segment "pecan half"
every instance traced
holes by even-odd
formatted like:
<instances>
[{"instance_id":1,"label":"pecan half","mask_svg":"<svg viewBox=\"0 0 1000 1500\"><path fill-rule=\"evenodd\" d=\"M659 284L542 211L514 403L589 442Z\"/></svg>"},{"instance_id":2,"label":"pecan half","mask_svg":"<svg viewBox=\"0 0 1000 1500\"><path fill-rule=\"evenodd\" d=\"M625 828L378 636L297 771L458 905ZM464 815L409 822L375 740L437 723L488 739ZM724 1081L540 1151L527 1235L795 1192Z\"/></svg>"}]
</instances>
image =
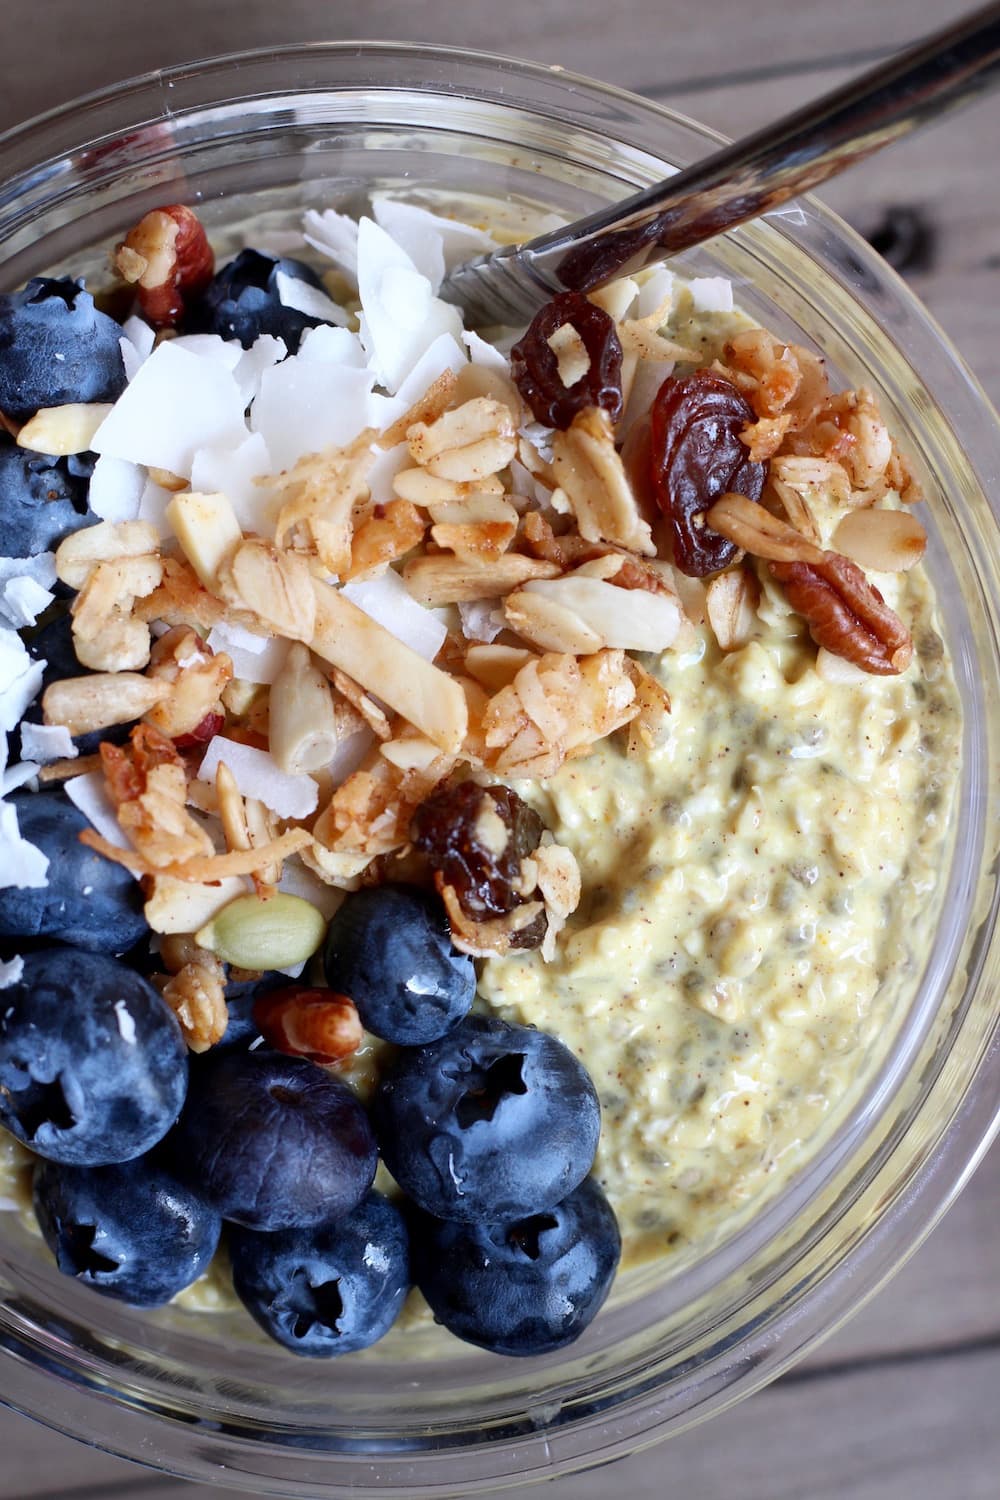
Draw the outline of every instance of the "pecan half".
<instances>
[{"instance_id":1,"label":"pecan half","mask_svg":"<svg viewBox=\"0 0 1000 1500\"><path fill-rule=\"evenodd\" d=\"M807 620L814 642L872 674L889 675L903 672L912 660L912 638L901 620L855 564L841 555L827 551L818 562L772 561L769 565L772 574L784 587L790 604Z\"/></svg>"}]
</instances>

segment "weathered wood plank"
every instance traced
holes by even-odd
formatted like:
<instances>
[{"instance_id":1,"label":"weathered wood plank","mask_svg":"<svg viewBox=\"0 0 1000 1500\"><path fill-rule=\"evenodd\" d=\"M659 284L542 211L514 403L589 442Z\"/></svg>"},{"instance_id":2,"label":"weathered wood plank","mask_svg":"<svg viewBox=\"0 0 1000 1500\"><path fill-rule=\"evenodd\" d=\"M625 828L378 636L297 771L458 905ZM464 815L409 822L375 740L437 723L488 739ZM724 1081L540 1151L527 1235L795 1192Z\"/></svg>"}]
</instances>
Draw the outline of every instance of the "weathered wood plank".
<instances>
[{"instance_id":1,"label":"weathered wood plank","mask_svg":"<svg viewBox=\"0 0 1000 1500\"><path fill-rule=\"evenodd\" d=\"M716 0L703 25L681 4L664 5L655 0L629 0L612 14L600 0L508 0L502 5L445 6L438 0L377 0L360 11L348 6L319 5L316 0L285 0L281 6L249 5L243 0L174 0L170 7L145 7L141 25L130 24L116 0L90 0L84 10L76 0L3 0L5 87L0 106L0 127L79 93L141 71L215 53L322 38L421 41L486 49L598 75L635 90L758 69L767 72L823 57L859 56L903 45L968 8L963 0L941 0L931 13L919 0L884 0L878 5L854 5L847 17L841 6L799 5L789 26L787 0L756 0L751 8L736 0ZM46 36L72 41L72 45L45 45Z\"/></svg>"}]
</instances>

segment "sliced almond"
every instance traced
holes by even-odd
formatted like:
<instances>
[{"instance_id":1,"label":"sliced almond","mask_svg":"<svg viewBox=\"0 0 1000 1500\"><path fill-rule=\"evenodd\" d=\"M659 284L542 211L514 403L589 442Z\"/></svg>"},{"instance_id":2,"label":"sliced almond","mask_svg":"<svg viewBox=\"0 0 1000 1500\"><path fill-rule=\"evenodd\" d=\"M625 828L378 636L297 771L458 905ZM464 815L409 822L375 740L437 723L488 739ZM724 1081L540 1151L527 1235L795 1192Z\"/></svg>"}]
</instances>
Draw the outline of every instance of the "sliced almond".
<instances>
[{"instance_id":1,"label":"sliced almond","mask_svg":"<svg viewBox=\"0 0 1000 1500\"><path fill-rule=\"evenodd\" d=\"M683 616L678 600L672 594L620 588L603 580L575 573L559 579L530 581L524 587L519 599L526 593L541 598L570 612L605 646L627 650L659 652L671 646L679 634ZM507 616L511 617L508 599Z\"/></svg>"},{"instance_id":2,"label":"sliced almond","mask_svg":"<svg viewBox=\"0 0 1000 1500\"><path fill-rule=\"evenodd\" d=\"M479 397L445 413L432 423L417 422L408 430L407 439L414 460L437 477L460 482L471 483L495 474L505 467L517 452L517 439L513 412L503 404L486 397Z\"/></svg>"},{"instance_id":3,"label":"sliced almond","mask_svg":"<svg viewBox=\"0 0 1000 1500\"><path fill-rule=\"evenodd\" d=\"M601 635L578 616L571 608L555 599L522 589L510 594L504 602L504 612L510 626L516 633L544 650L581 656L593 654L606 645Z\"/></svg>"},{"instance_id":4,"label":"sliced almond","mask_svg":"<svg viewBox=\"0 0 1000 1500\"><path fill-rule=\"evenodd\" d=\"M581 535L587 540L614 544L645 555L656 555L649 525L641 516L621 458L615 447L613 432L608 414L599 407L588 407L578 414L568 430L556 433L553 439L553 471L557 482L569 498Z\"/></svg>"},{"instance_id":5,"label":"sliced almond","mask_svg":"<svg viewBox=\"0 0 1000 1500\"><path fill-rule=\"evenodd\" d=\"M522 668L533 659L534 653L522 647L492 644L470 646L465 655L465 665L471 676L491 693L496 693L512 682Z\"/></svg>"},{"instance_id":6,"label":"sliced almond","mask_svg":"<svg viewBox=\"0 0 1000 1500\"><path fill-rule=\"evenodd\" d=\"M253 614L274 634L293 640L308 642L313 634L315 623L315 607L312 589L312 576L306 558L284 551L258 537L239 541L220 564L216 580L216 591L228 602Z\"/></svg>"},{"instance_id":7,"label":"sliced almond","mask_svg":"<svg viewBox=\"0 0 1000 1500\"><path fill-rule=\"evenodd\" d=\"M871 507L850 511L839 523L832 537L833 548L868 570L883 572L896 572L908 570L921 560L926 549L927 536L923 526L912 512Z\"/></svg>"},{"instance_id":8,"label":"sliced almond","mask_svg":"<svg viewBox=\"0 0 1000 1500\"><path fill-rule=\"evenodd\" d=\"M506 594L531 579L557 577L561 570L556 564L507 552L496 558L472 557L458 558L442 554L417 557L403 567L403 576L409 590L418 602L428 607L436 607L450 603L467 602Z\"/></svg>"},{"instance_id":9,"label":"sliced almond","mask_svg":"<svg viewBox=\"0 0 1000 1500\"><path fill-rule=\"evenodd\" d=\"M155 555L159 551L160 537L155 525L142 521L115 523L105 521L72 533L61 542L55 553L55 565L57 576L70 587L79 590L99 563L117 561L130 557Z\"/></svg>"}]
</instances>

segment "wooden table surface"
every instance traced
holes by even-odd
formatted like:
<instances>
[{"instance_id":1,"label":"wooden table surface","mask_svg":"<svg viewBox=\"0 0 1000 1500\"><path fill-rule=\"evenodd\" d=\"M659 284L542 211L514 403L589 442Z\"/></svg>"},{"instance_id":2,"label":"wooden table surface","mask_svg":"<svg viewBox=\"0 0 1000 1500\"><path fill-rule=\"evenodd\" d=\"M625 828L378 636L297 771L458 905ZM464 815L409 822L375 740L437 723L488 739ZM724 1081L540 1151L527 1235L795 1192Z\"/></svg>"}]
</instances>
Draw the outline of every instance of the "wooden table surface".
<instances>
[{"instance_id":1,"label":"wooden table surface","mask_svg":"<svg viewBox=\"0 0 1000 1500\"><path fill-rule=\"evenodd\" d=\"M765 122L965 9L953 0L850 0L794 5L791 0L719 0L702 7L663 0L520 0L454 5L445 0L369 0L364 7L327 0L172 0L162 7L132 7L110 0L0 0L0 128L123 76L216 52L289 41L364 37L463 44L565 66L641 92L733 135ZM994 1500L1000 1493L1000 1291L1000 1152L994 1151L950 1214L888 1287L802 1365L764 1392L661 1449L546 1489L563 1500L597 1500L626 1491L641 1500L672 1493L700 1500L933 1500ZM1000 399L1000 104L996 96L842 177L821 195L865 233L884 227L891 209L913 209L928 228L924 253L906 273L996 402ZM232 1492L170 1480L85 1449L0 1408L0 1495L5 1500L88 1500L149 1495L154 1500L196 1500Z\"/></svg>"}]
</instances>

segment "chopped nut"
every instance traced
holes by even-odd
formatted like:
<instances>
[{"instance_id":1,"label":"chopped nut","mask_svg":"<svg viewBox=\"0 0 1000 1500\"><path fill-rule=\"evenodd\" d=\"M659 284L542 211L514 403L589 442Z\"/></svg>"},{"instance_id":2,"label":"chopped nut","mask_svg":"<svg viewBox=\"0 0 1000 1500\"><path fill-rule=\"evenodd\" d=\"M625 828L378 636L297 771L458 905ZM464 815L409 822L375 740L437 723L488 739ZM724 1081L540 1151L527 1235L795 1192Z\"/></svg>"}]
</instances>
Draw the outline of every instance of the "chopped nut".
<instances>
[{"instance_id":1,"label":"chopped nut","mask_svg":"<svg viewBox=\"0 0 1000 1500\"><path fill-rule=\"evenodd\" d=\"M460 407L444 413L431 423L417 422L407 431L407 439L414 461L437 477L464 483L477 482L504 469L517 452L517 439L513 412L501 403L481 396L466 402Z\"/></svg>"},{"instance_id":2,"label":"chopped nut","mask_svg":"<svg viewBox=\"0 0 1000 1500\"><path fill-rule=\"evenodd\" d=\"M457 377L453 371L445 370L432 384L419 400L377 437L378 447L387 450L405 441L411 427L419 423L430 424L436 421L446 410L453 398L457 387Z\"/></svg>"},{"instance_id":3,"label":"chopped nut","mask_svg":"<svg viewBox=\"0 0 1000 1500\"><path fill-rule=\"evenodd\" d=\"M111 409L111 404L91 403L72 403L66 405L41 409L17 432L16 441L19 447L48 455L58 456L79 454L89 450L94 436Z\"/></svg>"},{"instance_id":4,"label":"chopped nut","mask_svg":"<svg viewBox=\"0 0 1000 1500\"><path fill-rule=\"evenodd\" d=\"M437 545L461 557L470 556L498 557L513 542L518 526L518 514L512 505L501 497L474 495L465 501L447 502L431 507L432 526L431 537Z\"/></svg>"},{"instance_id":5,"label":"chopped nut","mask_svg":"<svg viewBox=\"0 0 1000 1500\"><path fill-rule=\"evenodd\" d=\"M494 644L469 646L465 656L465 666L474 679L492 692L496 692L511 683L519 670L536 656L526 648Z\"/></svg>"},{"instance_id":6,"label":"chopped nut","mask_svg":"<svg viewBox=\"0 0 1000 1500\"><path fill-rule=\"evenodd\" d=\"M199 948L197 957L183 966L162 988L162 996L176 1016L189 1049L196 1053L202 1053L222 1039L227 1027L229 1016L225 998L225 969L216 956Z\"/></svg>"},{"instance_id":7,"label":"chopped nut","mask_svg":"<svg viewBox=\"0 0 1000 1500\"><path fill-rule=\"evenodd\" d=\"M390 502L356 528L352 537L350 565L345 575L349 580L382 572L391 563L404 556L422 541L425 529L425 522L414 505L401 498Z\"/></svg>"},{"instance_id":8,"label":"chopped nut","mask_svg":"<svg viewBox=\"0 0 1000 1500\"><path fill-rule=\"evenodd\" d=\"M556 578L561 570L557 564L508 552L496 558L478 556L452 557L442 554L418 556L403 567L403 577L412 595L421 603L431 608L450 603L466 602L505 595L532 578Z\"/></svg>"},{"instance_id":9,"label":"chopped nut","mask_svg":"<svg viewBox=\"0 0 1000 1500\"><path fill-rule=\"evenodd\" d=\"M328 1066L354 1054L362 1044L364 1033L356 1007L350 999L330 989L310 989L295 985L262 995L254 1004L254 1020L269 1045L289 1055L305 1057L321 1065Z\"/></svg>"},{"instance_id":10,"label":"chopped nut","mask_svg":"<svg viewBox=\"0 0 1000 1500\"><path fill-rule=\"evenodd\" d=\"M576 656L588 655L598 651L607 644L602 635L567 604L563 604L556 598L522 589L510 594L504 602L504 613L510 628L519 635L544 651L566 653Z\"/></svg>"},{"instance_id":11,"label":"chopped nut","mask_svg":"<svg viewBox=\"0 0 1000 1500\"><path fill-rule=\"evenodd\" d=\"M565 432L556 433L553 440L553 469L557 482L569 498L582 537L591 542L609 542L642 554L656 555L649 524L641 518L622 460L615 447L610 418L602 408L588 407L579 413Z\"/></svg>"},{"instance_id":12,"label":"chopped nut","mask_svg":"<svg viewBox=\"0 0 1000 1500\"><path fill-rule=\"evenodd\" d=\"M551 618L552 633L558 633L560 627L570 634L571 615L580 640L588 630L597 642L589 651L605 646L644 651L660 651L672 646L680 631L683 617L678 598L668 589L622 588L612 583L579 570L556 580L530 580L522 590L506 599L505 612L512 626L537 644L553 649L573 650L577 655L590 654L586 647L558 646L540 639L537 600L566 614ZM525 628L525 617L530 621L530 630Z\"/></svg>"},{"instance_id":13,"label":"chopped nut","mask_svg":"<svg viewBox=\"0 0 1000 1500\"><path fill-rule=\"evenodd\" d=\"M778 451L793 420L790 412L777 417L770 417L759 418L755 424L747 425L740 434L740 440L747 446L751 460L755 462L763 462L769 460Z\"/></svg>"},{"instance_id":14,"label":"chopped nut","mask_svg":"<svg viewBox=\"0 0 1000 1500\"><path fill-rule=\"evenodd\" d=\"M150 630L147 623L132 616L132 606L136 598L151 593L162 580L162 566L158 557L141 556L97 563L72 604L72 629L76 655L82 665L101 671L136 670L146 665L150 652Z\"/></svg>"},{"instance_id":15,"label":"chopped nut","mask_svg":"<svg viewBox=\"0 0 1000 1500\"><path fill-rule=\"evenodd\" d=\"M221 566L216 583L217 590L226 601L254 615L275 635L308 643L312 638L316 625L316 610L310 571L305 559L258 538L249 538L239 542Z\"/></svg>"},{"instance_id":16,"label":"chopped nut","mask_svg":"<svg viewBox=\"0 0 1000 1500\"><path fill-rule=\"evenodd\" d=\"M640 666L638 662L629 660L629 671L635 688L638 711L628 724L628 753L633 756L657 747L666 737L671 709L671 700L667 689L650 673Z\"/></svg>"},{"instance_id":17,"label":"chopped nut","mask_svg":"<svg viewBox=\"0 0 1000 1500\"><path fill-rule=\"evenodd\" d=\"M760 595L759 586L755 577L747 569L736 567L708 581L706 592L707 617L722 651L730 651L744 646L752 635L756 622L756 609Z\"/></svg>"},{"instance_id":18,"label":"chopped nut","mask_svg":"<svg viewBox=\"0 0 1000 1500\"><path fill-rule=\"evenodd\" d=\"M228 497L220 493L208 494L188 492L176 495L166 508L166 518L200 581L209 590L215 590L219 569L242 539L242 530Z\"/></svg>"},{"instance_id":19,"label":"chopped nut","mask_svg":"<svg viewBox=\"0 0 1000 1500\"><path fill-rule=\"evenodd\" d=\"M357 683L338 667L334 667L332 671L333 686L355 709L377 738L385 741L391 739L392 731L389 719L381 708Z\"/></svg>"},{"instance_id":20,"label":"chopped nut","mask_svg":"<svg viewBox=\"0 0 1000 1500\"><path fill-rule=\"evenodd\" d=\"M705 514L706 525L754 555L774 561L815 563L823 558L822 550L799 532L773 515L762 506L742 495L728 493L715 502Z\"/></svg>"},{"instance_id":21,"label":"chopped nut","mask_svg":"<svg viewBox=\"0 0 1000 1500\"><path fill-rule=\"evenodd\" d=\"M329 682L314 664L308 649L297 641L290 647L283 669L271 688L269 716L269 749L281 769L292 774L308 773L319 770L331 762L342 737L338 726L335 705Z\"/></svg>"},{"instance_id":22,"label":"chopped nut","mask_svg":"<svg viewBox=\"0 0 1000 1500\"><path fill-rule=\"evenodd\" d=\"M63 725L75 736L129 722L146 714L170 693L170 684L153 680L137 673L121 671L113 673L96 673L82 677L65 679L51 684L43 695L43 720L46 724Z\"/></svg>"},{"instance_id":23,"label":"chopped nut","mask_svg":"<svg viewBox=\"0 0 1000 1500\"><path fill-rule=\"evenodd\" d=\"M839 522L832 539L835 549L865 568L882 572L895 572L908 570L921 560L925 552L927 540L925 529L911 512L871 507L851 511Z\"/></svg>"},{"instance_id":24,"label":"chopped nut","mask_svg":"<svg viewBox=\"0 0 1000 1500\"><path fill-rule=\"evenodd\" d=\"M81 589L99 563L123 562L125 559L154 556L159 552L160 538L157 529L148 522L136 521L117 523L104 521L71 533L61 542L55 553L55 567L58 578L73 589Z\"/></svg>"},{"instance_id":25,"label":"chopped nut","mask_svg":"<svg viewBox=\"0 0 1000 1500\"><path fill-rule=\"evenodd\" d=\"M221 693L232 677L232 663L225 653L214 654L190 626L176 626L158 639L152 648L148 673L150 679L168 683L170 693L144 714L146 720L170 739L178 739L195 734L210 716L223 716Z\"/></svg>"},{"instance_id":26,"label":"chopped nut","mask_svg":"<svg viewBox=\"0 0 1000 1500\"><path fill-rule=\"evenodd\" d=\"M367 428L347 447L306 455L289 471L270 481L271 485L284 499L278 518L275 534L276 545L316 561L323 574L345 577L352 566L352 539L356 507L368 497L367 477L375 456L372 447L374 432Z\"/></svg>"},{"instance_id":27,"label":"chopped nut","mask_svg":"<svg viewBox=\"0 0 1000 1500\"><path fill-rule=\"evenodd\" d=\"M188 562L179 558L168 556L162 559L163 574L161 583L153 592L137 602L134 611L136 617L148 621L161 621L168 625L190 625L206 632L225 618L232 618L235 612L230 610L205 588Z\"/></svg>"}]
</instances>

